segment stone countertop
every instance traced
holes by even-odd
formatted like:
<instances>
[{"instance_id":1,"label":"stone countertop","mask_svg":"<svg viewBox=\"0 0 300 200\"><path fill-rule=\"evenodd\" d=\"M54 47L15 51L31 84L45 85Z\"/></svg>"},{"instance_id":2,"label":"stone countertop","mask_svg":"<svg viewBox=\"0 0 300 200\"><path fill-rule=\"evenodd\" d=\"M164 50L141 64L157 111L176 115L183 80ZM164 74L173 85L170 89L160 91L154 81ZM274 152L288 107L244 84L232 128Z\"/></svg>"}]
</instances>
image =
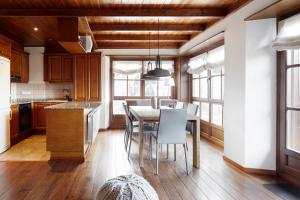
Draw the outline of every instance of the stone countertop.
<instances>
[{"instance_id":1,"label":"stone countertop","mask_svg":"<svg viewBox=\"0 0 300 200\"><path fill-rule=\"evenodd\" d=\"M68 102L67 100L63 99L19 99L17 100L13 100L11 103L11 105L25 104L28 103L53 103L51 102L56 103L64 103Z\"/></svg>"},{"instance_id":2,"label":"stone countertop","mask_svg":"<svg viewBox=\"0 0 300 200\"><path fill-rule=\"evenodd\" d=\"M73 102L68 102L55 105L51 106L45 107L45 109L51 109L56 110L54 109L70 110L87 109L93 110L101 106L102 103L97 101L83 102L85 101L75 101Z\"/></svg>"}]
</instances>

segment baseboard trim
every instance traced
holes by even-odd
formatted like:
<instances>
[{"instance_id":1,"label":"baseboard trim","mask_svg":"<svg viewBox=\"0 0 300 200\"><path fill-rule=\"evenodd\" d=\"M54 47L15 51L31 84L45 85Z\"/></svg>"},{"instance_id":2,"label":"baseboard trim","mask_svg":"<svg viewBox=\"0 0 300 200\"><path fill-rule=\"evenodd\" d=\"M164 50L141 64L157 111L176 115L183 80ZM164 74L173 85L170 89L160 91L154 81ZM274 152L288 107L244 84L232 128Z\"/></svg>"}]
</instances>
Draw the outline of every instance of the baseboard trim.
<instances>
[{"instance_id":1,"label":"baseboard trim","mask_svg":"<svg viewBox=\"0 0 300 200\"><path fill-rule=\"evenodd\" d=\"M98 132L106 131L110 129L109 127L107 128L100 128Z\"/></svg>"},{"instance_id":2,"label":"baseboard trim","mask_svg":"<svg viewBox=\"0 0 300 200\"><path fill-rule=\"evenodd\" d=\"M218 146L222 148L224 148L224 143L221 141L213 137L207 136L209 135L203 134L201 132L200 136L205 139L209 141L209 142Z\"/></svg>"},{"instance_id":3,"label":"baseboard trim","mask_svg":"<svg viewBox=\"0 0 300 200\"><path fill-rule=\"evenodd\" d=\"M253 168L246 168L242 166L234 161L225 156L223 156L223 160L230 164L231 165L249 174L267 175L276 175L276 171L274 170L259 169Z\"/></svg>"}]
</instances>

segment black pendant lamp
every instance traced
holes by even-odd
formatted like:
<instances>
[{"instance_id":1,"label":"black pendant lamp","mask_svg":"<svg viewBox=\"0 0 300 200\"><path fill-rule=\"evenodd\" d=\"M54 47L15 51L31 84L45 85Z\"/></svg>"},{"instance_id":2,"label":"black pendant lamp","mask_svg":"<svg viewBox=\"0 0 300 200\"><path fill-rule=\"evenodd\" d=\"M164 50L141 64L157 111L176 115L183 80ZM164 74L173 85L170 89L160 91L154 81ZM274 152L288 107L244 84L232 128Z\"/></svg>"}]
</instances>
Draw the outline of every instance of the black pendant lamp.
<instances>
[{"instance_id":1,"label":"black pendant lamp","mask_svg":"<svg viewBox=\"0 0 300 200\"><path fill-rule=\"evenodd\" d=\"M158 55L156 56L155 65L155 69L148 71L147 76L159 79L160 78L166 77L170 77L171 75L169 71L164 69L162 69L162 65L161 60L159 53L159 17L158 20Z\"/></svg>"}]
</instances>

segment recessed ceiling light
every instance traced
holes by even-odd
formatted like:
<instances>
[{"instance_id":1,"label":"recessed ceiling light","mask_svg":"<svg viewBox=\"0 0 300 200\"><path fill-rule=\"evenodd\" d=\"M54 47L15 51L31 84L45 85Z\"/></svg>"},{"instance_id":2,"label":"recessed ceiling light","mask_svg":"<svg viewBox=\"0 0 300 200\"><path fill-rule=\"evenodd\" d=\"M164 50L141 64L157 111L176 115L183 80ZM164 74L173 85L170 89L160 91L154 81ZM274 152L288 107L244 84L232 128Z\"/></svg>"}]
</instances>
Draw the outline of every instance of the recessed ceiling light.
<instances>
[{"instance_id":1,"label":"recessed ceiling light","mask_svg":"<svg viewBox=\"0 0 300 200\"><path fill-rule=\"evenodd\" d=\"M34 27L34 31L38 31L38 28L36 27Z\"/></svg>"}]
</instances>

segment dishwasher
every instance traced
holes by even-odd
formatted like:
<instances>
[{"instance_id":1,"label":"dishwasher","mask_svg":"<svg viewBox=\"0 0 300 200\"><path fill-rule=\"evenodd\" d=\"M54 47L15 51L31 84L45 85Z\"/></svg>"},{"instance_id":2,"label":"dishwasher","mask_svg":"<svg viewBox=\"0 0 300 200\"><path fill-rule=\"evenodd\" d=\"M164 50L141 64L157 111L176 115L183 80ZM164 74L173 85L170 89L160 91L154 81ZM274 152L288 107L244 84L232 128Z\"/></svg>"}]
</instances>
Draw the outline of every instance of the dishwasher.
<instances>
[{"instance_id":1,"label":"dishwasher","mask_svg":"<svg viewBox=\"0 0 300 200\"><path fill-rule=\"evenodd\" d=\"M88 144L92 144L96 138L97 135L100 127L100 110L99 108L90 112L87 117L87 142Z\"/></svg>"}]
</instances>

